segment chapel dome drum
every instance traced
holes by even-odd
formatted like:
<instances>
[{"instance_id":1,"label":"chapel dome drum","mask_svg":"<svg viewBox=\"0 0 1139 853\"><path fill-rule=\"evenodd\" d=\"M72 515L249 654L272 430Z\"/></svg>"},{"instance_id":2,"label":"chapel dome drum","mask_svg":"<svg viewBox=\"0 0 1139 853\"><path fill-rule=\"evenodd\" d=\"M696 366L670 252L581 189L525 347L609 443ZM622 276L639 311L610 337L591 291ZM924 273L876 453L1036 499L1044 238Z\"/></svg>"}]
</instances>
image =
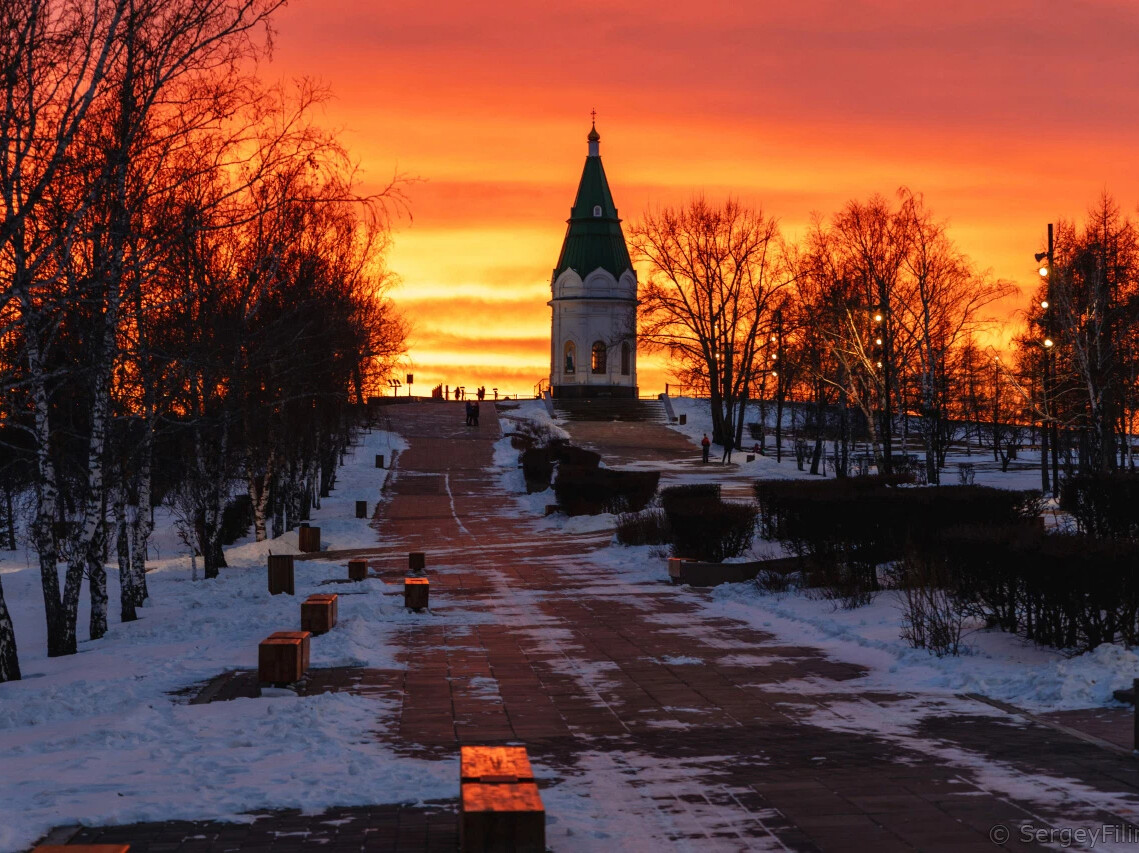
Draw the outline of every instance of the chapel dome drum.
<instances>
[{"instance_id":1,"label":"chapel dome drum","mask_svg":"<svg viewBox=\"0 0 1139 853\"><path fill-rule=\"evenodd\" d=\"M551 277L552 308L550 385L553 398L637 398L636 329L637 281L599 153L600 136L594 126L587 137L588 153L568 224L560 255Z\"/></svg>"}]
</instances>

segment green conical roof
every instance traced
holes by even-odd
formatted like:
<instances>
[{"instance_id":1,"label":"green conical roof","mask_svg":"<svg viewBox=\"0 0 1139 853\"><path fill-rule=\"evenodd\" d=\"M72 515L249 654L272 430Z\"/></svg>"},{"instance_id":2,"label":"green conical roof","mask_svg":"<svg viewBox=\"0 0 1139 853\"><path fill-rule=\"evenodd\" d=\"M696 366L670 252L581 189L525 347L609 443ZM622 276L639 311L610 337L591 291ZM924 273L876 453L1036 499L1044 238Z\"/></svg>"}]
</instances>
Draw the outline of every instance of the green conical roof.
<instances>
[{"instance_id":1,"label":"green conical roof","mask_svg":"<svg viewBox=\"0 0 1139 853\"><path fill-rule=\"evenodd\" d=\"M567 269L572 269L583 277L599 267L606 270L617 278L632 267L616 208L597 149L599 136L593 127L588 138L591 151L587 157L560 254L554 273L555 278ZM596 208L600 208L599 215L595 215Z\"/></svg>"}]
</instances>

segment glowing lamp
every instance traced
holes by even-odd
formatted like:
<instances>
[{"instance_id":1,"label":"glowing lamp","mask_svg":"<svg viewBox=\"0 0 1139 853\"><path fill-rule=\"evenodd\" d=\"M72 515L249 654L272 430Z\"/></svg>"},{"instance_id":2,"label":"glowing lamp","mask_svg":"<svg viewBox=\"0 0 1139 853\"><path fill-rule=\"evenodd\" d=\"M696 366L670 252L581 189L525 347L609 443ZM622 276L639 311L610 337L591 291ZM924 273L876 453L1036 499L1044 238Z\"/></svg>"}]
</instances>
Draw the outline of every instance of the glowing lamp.
<instances>
[{"instance_id":1,"label":"glowing lamp","mask_svg":"<svg viewBox=\"0 0 1139 853\"><path fill-rule=\"evenodd\" d=\"M1047 348L1051 348L1055 343L1049 338L1044 338L1043 345Z\"/></svg>"},{"instance_id":2,"label":"glowing lamp","mask_svg":"<svg viewBox=\"0 0 1139 853\"><path fill-rule=\"evenodd\" d=\"M1046 299L1040 303L1040 307L1043 309L1047 309L1049 307L1049 303Z\"/></svg>"},{"instance_id":3,"label":"glowing lamp","mask_svg":"<svg viewBox=\"0 0 1139 853\"><path fill-rule=\"evenodd\" d=\"M1043 278L1047 278L1050 272L1050 268L1046 265L1042 265L1039 269L1039 275Z\"/></svg>"}]
</instances>

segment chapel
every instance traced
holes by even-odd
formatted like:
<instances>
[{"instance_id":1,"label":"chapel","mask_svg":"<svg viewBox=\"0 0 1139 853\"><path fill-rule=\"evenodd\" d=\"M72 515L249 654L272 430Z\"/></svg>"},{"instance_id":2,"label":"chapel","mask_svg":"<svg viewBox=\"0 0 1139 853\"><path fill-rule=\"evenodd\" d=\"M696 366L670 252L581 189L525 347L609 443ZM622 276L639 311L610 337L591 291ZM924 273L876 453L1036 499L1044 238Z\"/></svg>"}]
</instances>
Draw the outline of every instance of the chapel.
<instances>
[{"instance_id":1,"label":"chapel","mask_svg":"<svg viewBox=\"0 0 1139 853\"><path fill-rule=\"evenodd\" d=\"M637 280L599 152L600 136L594 123L587 137L588 152L557 263L552 272L550 306L552 311L550 387L555 399L637 398L636 341Z\"/></svg>"}]
</instances>

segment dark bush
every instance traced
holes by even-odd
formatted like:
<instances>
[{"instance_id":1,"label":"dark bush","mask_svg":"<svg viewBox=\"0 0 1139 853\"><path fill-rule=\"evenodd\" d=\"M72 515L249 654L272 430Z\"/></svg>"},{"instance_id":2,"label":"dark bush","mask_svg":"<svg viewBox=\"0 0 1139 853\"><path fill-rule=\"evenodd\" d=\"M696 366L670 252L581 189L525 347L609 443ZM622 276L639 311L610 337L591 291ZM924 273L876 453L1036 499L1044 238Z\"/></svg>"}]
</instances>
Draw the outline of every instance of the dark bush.
<instances>
[{"instance_id":1,"label":"dark bush","mask_svg":"<svg viewBox=\"0 0 1139 853\"><path fill-rule=\"evenodd\" d=\"M705 483L670 486L661 490L660 499L661 505L667 513L681 506L695 503L700 504L719 503L721 499L721 485L716 483Z\"/></svg>"},{"instance_id":2,"label":"dark bush","mask_svg":"<svg viewBox=\"0 0 1139 853\"><path fill-rule=\"evenodd\" d=\"M1022 524L1039 517L1040 501L1038 492L1018 492L979 486L944 486L936 488L899 488L884 478L858 477L823 481L759 481L754 485L765 538L788 543L801 554L827 554L837 551L875 565L901 557L907 545L925 540L945 529L960 526L1002 526Z\"/></svg>"},{"instance_id":3,"label":"dark bush","mask_svg":"<svg viewBox=\"0 0 1139 853\"><path fill-rule=\"evenodd\" d=\"M622 513L617 520L616 537L619 544L631 546L668 544L671 540L671 533L664 510L651 508L635 513Z\"/></svg>"},{"instance_id":4,"label":"dark bush","mask_svg":"<svg viewBox=\"0 0 1139 853\"><path fill-rule=\"evenodd\" d=\"M548 446L551 460L559 463L582 468L596 468L600 465L601 454L577 447L562 439L553 439Z\"/></svg>"},{"instance_id":5,"label":"dark bush","mask_svg":"<svg viewBox=\"0 0 1139 853\"><path fill-rule=\"evenodd\" d=\"M1108 475L1071 477L1063 481L1060 498L1060 507L1074 516L1080 532L1095 537L1117 539L1139 539L1139 475L1132 473L1119 473Z\"/></svg>"},{"instance_id":6,"label":"dark bush","mask_svg":"<svg viewBox=\"0 0 1139 853\"><path fill-rule=\"evenodd\" d=\"M1100 540L1081 535L1051 535L1026 527L1012 530L976 527L946 531L925 553L947 589L955 596L959 610L1039 643L1059 648L1090 650L1103 643L1118 642L1133 646L1139 639L1139 545L1132 541Z\"/></svg>"},{"instance_id":7,"label":"dark bush","mask_svg":"<svg viewBox=\"0 0 1139 853\"><path fill-rule=\"evenodd\" d=\"M243 493L232 498L224 507L221 516L221 545L229 545L242 538L247 534L253 522L253 513L252 502L248 494Z\"/></svg>"},{"instance_id":8,"label":"dark bush","mask_svg":"<svg viewBox=\"0 0 1139 853\"><path fill-rule=\"evenodd\" d=\"M672 536L672 554L706 562L721 562L725 559L741 555L750 547L755 531L757 508L752 504L722 502L718 498L714 501L685 501L665 511Z\"/></svg>"},{"instance_id":9,"label":"dark bush","mask_svg":"<svg viewBox=\"0 0 1139 853\"><path fill-rule=\"evenodd\" d=\"M1039 492L1019 492L976 486L944 486L936 488L899 488L896 478L857 477L822 481L762 481L755 484L764 538L786 543L809 562L825 584L838 587L837 596L850 600L859 599L858 586L867 594L878 589L877 566L902 557L908 547L920 547L948 528L960 526L1020 526L1039 517L1040 503Z\"/></svg>"},{"instance_id":10,"label":"dark bush","mask_svg":"<svg viewBox=\"0 0 1139 853\"><path fill-rule=\"evenodd\" d=\"M521 458L523 471L528 493L545 491L550 485L553 472L553 463L549 448L545 446L541 447L531 447L522 451Z\"/></svg>"},{"instance_id":11,"label":"dark bush","mask_svg":"<svg viewBox=\"0 0 1139 853\"><path fill-rule=\"evenodd\" d=\"M655 495L659 481L659 472L634 472L575 465L564 463L559 464L553 486L558 504L567 515L592 515L604 512L638 512L646 507Z\"/></svg>"}]
</instances>

